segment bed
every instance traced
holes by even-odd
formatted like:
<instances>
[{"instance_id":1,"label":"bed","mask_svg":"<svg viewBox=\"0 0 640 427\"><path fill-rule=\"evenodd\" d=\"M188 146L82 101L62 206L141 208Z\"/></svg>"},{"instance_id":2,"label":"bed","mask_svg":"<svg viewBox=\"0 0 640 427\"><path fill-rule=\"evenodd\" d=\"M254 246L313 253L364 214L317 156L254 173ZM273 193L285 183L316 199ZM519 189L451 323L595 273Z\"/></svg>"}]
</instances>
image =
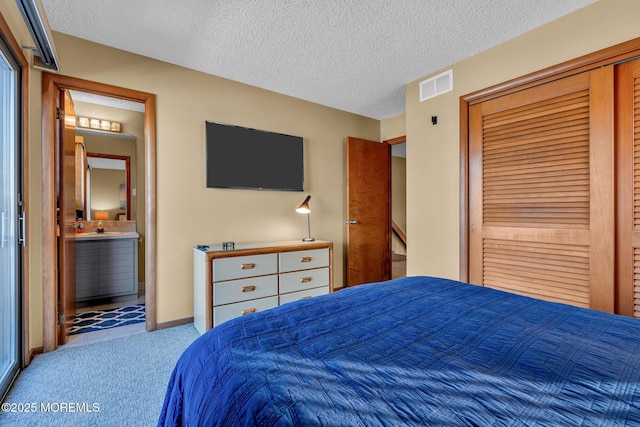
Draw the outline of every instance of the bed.
<instances>
[{"instance_id":1,"label":"bed","mask_svg":"<svg viewBox=\"0 0 640 427\"><path fill-rule=\"evenodd\" d=\"M426 277L411 277L345 289L329 295L303 300L229 321L202 335L183 353L172 374L159 420L160 426L273 425L309 426L470 425L550 426L595 425L640 425L640 320L550 302L546 302L451 280Z\"/></svg>"}]
</instances>

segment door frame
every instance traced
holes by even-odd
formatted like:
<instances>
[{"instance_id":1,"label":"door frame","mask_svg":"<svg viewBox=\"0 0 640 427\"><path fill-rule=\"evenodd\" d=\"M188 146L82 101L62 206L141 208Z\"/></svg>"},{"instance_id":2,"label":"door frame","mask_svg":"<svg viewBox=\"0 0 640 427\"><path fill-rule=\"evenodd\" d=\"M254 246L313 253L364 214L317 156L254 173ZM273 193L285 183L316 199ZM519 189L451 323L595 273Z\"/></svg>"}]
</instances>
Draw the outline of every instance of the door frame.
<instances>
[{"instance_id":1,"label":"door frame","mask_svg":"<svg viewBox=\"0 0 640 427\"><path fill-rule=\"evenodd\" d=\"M460 255L459 280L469 282L469 245L470 233L469 226L470 222L469 213L469 181L470 177L469 168L469 108L473 105L529 88L603 67L631 60L640 56L640 37L556 65L501 83L460 97L460 194L459 251ZM630 290L626 286L622 288L620 283L616 283L615 290L615 313L629 315L624 299ZM616 212L616 224L620 223L621 212ZM616 205L620 204L620 195L616 195ZM615 141L615 151L619 150ZM615 233L620 233L621 229L617 229ZM620 310L621 306L626 309Z\"/></svg>"},{"instance_id":2,"label":"door frame","mask_svg":"<svg viewBox=\"0 0 640 427\"><path fill-rule=\"evenodd\" d=\"M388 252L389 256L387 262L389 265L390 270L392 273L393 267L392 243L394 230L393 227L394 223L392 213L392 208L393 204L392 199L392 186L390 185L388 198L389 204L388 208L389 210L389 216L390 220L388 234L389 232L389 240L390 248ZM406 143L406 134L401 136L381 141L382 143L386 143L390 146ZM391 148L388 155L389 157L389 180L390 184L392 183L392 170L391 166L392 160Z\"/></svg>"},{"instance_id":3,"label":"door frame","mask_svg":"<svg viewBox=\"0 0 640 427\"><path fill-rule=\"evenodd\" d=\"M393 219L393 199L392 184L389 190L389 199L391 215L390 216L391 220L390 239L392 247L393 248L393 236L394 232L397 232L395 228L396 225ZM404 143L406 144L406 135L402 135L391 139L385 140L382 142L389 144L390 146L397 145ZM390 257L389 261L391 265L391 271L393 272L393 250L390 250ZM392 175L393 168L392 167L392 154L390 149L389 155L390 157L390 169L389 173ZM393 183L393 176L390 176L390 182ZM403 231L404 239L406 242L406 235L405 236ZM405 249L407 249L405 242ZM408 256L408 250L406 250L407 254Z\"/></svg>"},{"instance_id":4,"label":"door frame","mask_svg":"<svg viewBox=\"0 0 640 427\"><path fill-rule=\"evenodd\" d=\"M43 207L42 228L43 258L42 262L43 278L43 352L53 351L58 347L57 336L57 300L58 284L56 267L57 261L56 238L55 146L56 118L56 98L58 91L68 89L144 103L145 107L144 120L145 208L145 281L146 331L153 331L157 328L156 317L156 140L155 95L148 93L48 72L42 72L42 197Z\"/></svg>"}]
</instances>

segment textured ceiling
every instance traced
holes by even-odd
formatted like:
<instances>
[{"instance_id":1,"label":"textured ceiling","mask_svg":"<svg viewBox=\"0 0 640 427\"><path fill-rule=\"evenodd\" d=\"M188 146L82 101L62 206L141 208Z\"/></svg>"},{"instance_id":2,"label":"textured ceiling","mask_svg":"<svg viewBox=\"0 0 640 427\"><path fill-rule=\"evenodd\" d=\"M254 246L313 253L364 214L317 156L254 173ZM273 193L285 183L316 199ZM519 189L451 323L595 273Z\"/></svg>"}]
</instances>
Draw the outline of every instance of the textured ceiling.
<instances>
[{"instance_id":1,"label":"textured ceiling","mask_svg":"<svg viewBox=\"0 0 640 427\"><path fill-rule=\"evenodd\" d=\"M144 112L144 104L137 102L130 101L118 98L104 96L73 90L71 90L71 97L76 102L84 102L101 105L109 107L140 112Z\"/></svg>"},{"instance_id":2,"label":"textured ceiling","mask_svg":"<svg viewBox=\"0 0 640 427\"><path fill-rule=\"evenodd\" d=\"M404 112L406 84L596 1L590 0L266 0L41 0L53 30L182 66L376 119L387 118Z\"/></svg>"}]
</instances>

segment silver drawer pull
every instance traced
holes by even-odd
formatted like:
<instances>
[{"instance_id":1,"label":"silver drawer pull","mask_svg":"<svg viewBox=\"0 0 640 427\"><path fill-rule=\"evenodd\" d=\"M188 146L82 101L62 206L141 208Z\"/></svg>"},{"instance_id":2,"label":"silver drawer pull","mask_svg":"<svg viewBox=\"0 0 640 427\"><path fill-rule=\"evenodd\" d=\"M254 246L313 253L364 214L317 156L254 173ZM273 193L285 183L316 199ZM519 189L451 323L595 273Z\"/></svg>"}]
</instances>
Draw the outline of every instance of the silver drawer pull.
<instances>
[{"instance_id":1,"label":"silver drawer pull","mask_svg":"<svg viewBox=\"0 0 640 427\"><path fill-rule=\"evenodd\" d=\"M254 308L248 308L250 309L246 309L242 311L242 316L252 313L255 313L256 311L256 309Z\"/></svg>"},{"instance_id":2,"label":"silver drawer pull","mask_svg":"<svg viewBox=\"0 0 640 427\"><path fill-rule=\"evenodd\" d=\"M246 263L241 265L241 269L244 270L251 269L255 268L255 263Z\"/></svg>"},{"instance_id":3,"label":"silver drawer pull","mask_svg":"<svg viewBox=\"0 0 640 427\"><path fill-rule=\"evenodd\" d=\"M312 261L312 257L302 257L301 260L301 262L310 262Z\"/></svg>"},{"instance_id":4,"label":"silver drawer pull","mask_svg":"<svg viewBox=\"0 0 640 427\"><path fill-rule=\"evenodd\" d=\"M302 277L300 280L301 283L306 283L312 281L312 277L308 276L306 277Z\"/></svg>"},{"instance_id":5,"label":"silver drawer pull","mask_svg":"<svg viewBox=\"0 0 640 427\"><path fill-rule=\"evenodd\" d=\"M242 288L242 292L251 292L255 290L257 288L254 286L245 286Z\"/></svg>"}]
</instances>

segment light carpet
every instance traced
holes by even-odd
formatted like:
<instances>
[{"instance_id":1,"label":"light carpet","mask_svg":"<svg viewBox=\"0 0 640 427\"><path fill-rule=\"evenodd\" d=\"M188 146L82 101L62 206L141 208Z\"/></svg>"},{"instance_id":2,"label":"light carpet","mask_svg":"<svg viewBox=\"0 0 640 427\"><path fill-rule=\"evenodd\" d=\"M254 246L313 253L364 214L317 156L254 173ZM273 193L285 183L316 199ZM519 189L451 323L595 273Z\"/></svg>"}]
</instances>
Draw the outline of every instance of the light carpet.
<instances>
[{"instance_id":1,"label":"light carpet","mask_svg":"<svg viewBox=\"0 0 640 427\"><path fill-rule=\"evenodd\" d=\"M141 333L86 345L68 348L62 347L56 351L36 356L29 366L21 373L9 394L0 413L0 425L16 427L47 426L155 426L162 406L167 385L174 366L182 352L199 336L193 324L146 333ZM6 412L7 403L20 412Z\"/></svg>"}]
</instances>

